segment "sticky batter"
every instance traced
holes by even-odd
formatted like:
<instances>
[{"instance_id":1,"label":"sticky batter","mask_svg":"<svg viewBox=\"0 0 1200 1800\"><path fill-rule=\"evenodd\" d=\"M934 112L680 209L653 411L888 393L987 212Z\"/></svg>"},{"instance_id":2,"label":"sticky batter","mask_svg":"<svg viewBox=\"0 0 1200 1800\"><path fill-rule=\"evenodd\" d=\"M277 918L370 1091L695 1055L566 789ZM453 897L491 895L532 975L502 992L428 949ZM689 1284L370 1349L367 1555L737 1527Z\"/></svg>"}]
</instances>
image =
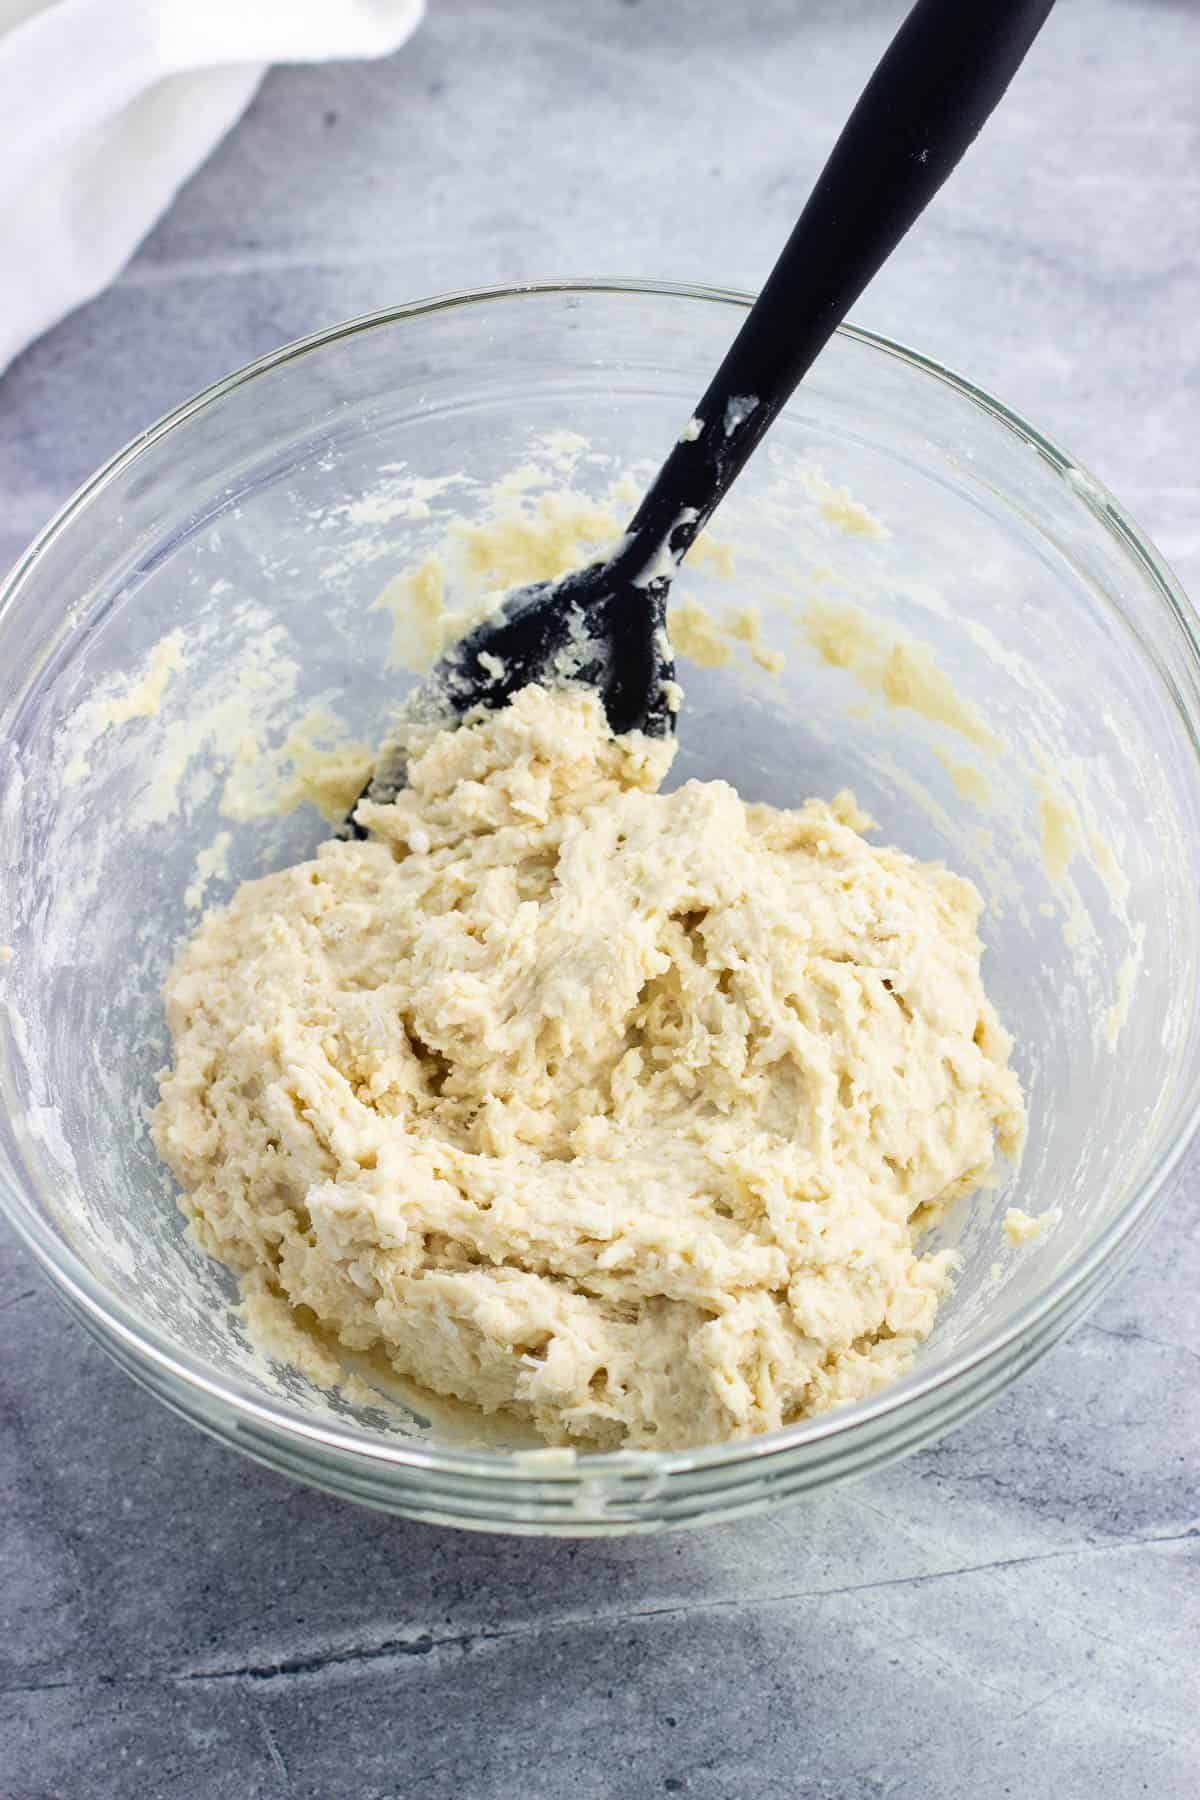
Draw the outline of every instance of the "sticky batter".
<instances>
[{"instance_id":1,"label":"sticky batter","mask_svg":"<svg viewBox=\"0 0 1200 1800\"><path fill-rule=\"evenodd\" d=\"M152 1128L207 1250L273 1289L352 1352L374 1352L433 1391L527 1417L550 1443L668 1448L754 1434L873 1391L902 1373L950 1281L950 1256L921 1252L921 1230L1019 1144L1023 1099L980 974L979 895L967 880L865 839L870 824L848 795L786 811L746 803L723 781L660 792L672 749L637 735L614 739L593 695L527 688L505 711L423 741L395 806L363 808L369 841L324 844L313 861L246 884L185 946L164 990L175 1050Z\"/></svg>"}]
</instances>

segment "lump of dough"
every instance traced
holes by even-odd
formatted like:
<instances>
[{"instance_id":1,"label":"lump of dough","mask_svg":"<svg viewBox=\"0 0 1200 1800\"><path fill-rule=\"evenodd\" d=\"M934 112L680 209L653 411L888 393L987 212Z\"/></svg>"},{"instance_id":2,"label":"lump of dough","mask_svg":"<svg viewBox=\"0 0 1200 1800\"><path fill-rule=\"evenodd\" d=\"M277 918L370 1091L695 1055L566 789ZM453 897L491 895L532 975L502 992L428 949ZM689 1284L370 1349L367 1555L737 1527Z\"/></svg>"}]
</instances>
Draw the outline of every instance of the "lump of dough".
<instances>
[{"instance_id":1,"label":"lump of dough","mask_svg":"<svg viewBox=\"0 0 1200 1800\"><path fill-rule=\"evenodd\" d=\"M526 1416L550 1443L675 1447L753 1434L872 1391L902 1373L949 1283L948 1254L921 1254L919 1232L1020 1140L1024 1111L1008 1043L981 986L977 890L945 869L869 844L850 796L789 811L748 804L720 780L659 792L673 749L635 734L615 739L593 694L526 688L503 710L423 740L396 804L360 808L370 839L323 844L314 860L246 884L185 946L164 989L174 1052L152 1128L206 1249L314 1316L348 1350L384 1354L398 1371L445 1395Z\"/></svg>"}]
</instances>

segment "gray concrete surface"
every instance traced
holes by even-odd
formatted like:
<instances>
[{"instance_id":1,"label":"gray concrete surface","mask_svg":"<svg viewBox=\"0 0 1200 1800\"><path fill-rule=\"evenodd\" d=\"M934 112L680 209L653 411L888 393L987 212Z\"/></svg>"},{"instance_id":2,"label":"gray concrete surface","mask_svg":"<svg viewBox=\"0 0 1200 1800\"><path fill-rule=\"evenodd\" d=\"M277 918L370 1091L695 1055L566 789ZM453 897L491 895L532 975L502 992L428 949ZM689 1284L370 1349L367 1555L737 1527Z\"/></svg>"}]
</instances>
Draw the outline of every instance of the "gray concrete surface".
<instances>
[{"instance_id":1,"label":"gray concrete surface","mask_svg":"<svg viewBox=\"0 0 1200 1800\"><path fill-rule=\"evenodd\" d=\"M0 1788L4 1800L141 1800L142 1796L385 1800L636 1799L1002 1795L1183 1800L1200 1788L1200 1594L1196 1520L1200 1159L1191 1158L1153 1243L1085 1327L988 1414L897 1470L779 1516L668 1540L590 1545L494 1540L388 1521L295 1487L222 1451L132 1387L73 1326L8 1237L0 1241ZM432 0L427 25L391 62L273 72L243 123L188 186L117 285L29 349L0 384L0 565L93 466L148 420L245 358L330 320L435 289L544 274L612 272L756 284L901 8L898 0L640 0L519 0L505 7ZM1064 0L1002 112L922 226L860 303L856 318L941 356L1034 417L1122 496L1194 593L1200 593L1200 8L1186 0Z\"/></svg>"}]
</instances>

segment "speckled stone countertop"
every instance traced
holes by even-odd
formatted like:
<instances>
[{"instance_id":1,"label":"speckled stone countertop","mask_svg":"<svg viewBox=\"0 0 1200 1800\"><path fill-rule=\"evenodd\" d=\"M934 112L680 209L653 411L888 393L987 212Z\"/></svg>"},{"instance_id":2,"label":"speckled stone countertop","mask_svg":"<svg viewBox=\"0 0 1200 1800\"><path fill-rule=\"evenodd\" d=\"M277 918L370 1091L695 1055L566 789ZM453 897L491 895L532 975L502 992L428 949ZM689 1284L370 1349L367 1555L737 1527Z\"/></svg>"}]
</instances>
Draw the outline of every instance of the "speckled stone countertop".
<instances>
[{"instance_id":1,"label":"speckled stone countertop","mask_svg":"<svg viewBox=\"0 0 1200 1800\"><path fill-rule=\"evenodd\" d=\"M1192 1799L1200 1779L1198 1555L1200 1160L1192 1156L1150 1248L1072 1338L987 1414L907 1463L822 1501L751 1522L658 1540L571 1544L459 1535L373 1515L289 1484L214 1445L131 1385L68 1319L8 1235L0 1239L0 1789L4 1800L141 1800L141 1796L386 1800L865 1797L1052 1796L1057 1800ZM622 273L755 286L902 8L899 0L516 1L504 7L433 0L419 35L390 62L274 71L241 125L187 187L116 286L37 343L0 382L0 566L103 456L188 393L259 352L337 318L436 290L541 275ZM939 355L1035 419L1120 494L1194 594L1200 593L1200 10L1189 0L1075 0L1058 8L1011 95L949 188L856 309L855 319Z\"/></svg>"}]
</instances>

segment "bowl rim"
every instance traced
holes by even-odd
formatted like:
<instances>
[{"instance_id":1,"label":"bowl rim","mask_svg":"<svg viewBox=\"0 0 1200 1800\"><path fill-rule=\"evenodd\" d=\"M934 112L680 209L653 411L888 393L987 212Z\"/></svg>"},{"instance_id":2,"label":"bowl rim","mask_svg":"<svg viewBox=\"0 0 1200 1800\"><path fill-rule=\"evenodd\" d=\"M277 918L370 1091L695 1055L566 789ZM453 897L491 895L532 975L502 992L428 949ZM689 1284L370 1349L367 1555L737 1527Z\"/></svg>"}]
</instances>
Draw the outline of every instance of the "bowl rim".
<instances>
[{"instance_id":1,"label":"bowl rim","mask_svg":"<svg viewBox=\"0 0 1200 1800\"><path fill-rule=\"evenodd\" d=\"M682 1450L555 1451L452 1448L377 1437L355 1426L318 1419L213 1369L105 1287L79 1255L52 1229L23 1193L0 1180L0 1209L56 1287L103 1339L114 1336L140 1362L238 1418L331 1454L358 1458L418 1477L423 1473L526 1487L531 1479L568 1488L638 1473L666 1480L787 1456L832 1439L858 1434L934 1393L956 1388L971 1371L994 1367L1005 1351L1057 1314L1088 1285L1144 1218L1200 1130L1200 1070L1173 1136L1139 1180L1117 1216L1046 1285L1007 1320L927 1374L909 1373L870 1398L804 1419L770 1433ZM297 338L242 365L167 412L104 462L53 515L0 583L0 624L47 551L105 487L177 428L248 382L345 339L444 310L535 296L603 294L689 300L747 310L756 296L738 289L639 278L585 277L537 280L453 290L375 310ZM1191 668L1194 691L1200 696L1200 618L1164 559L1103 483L1024 418L947 365L875 331L844 323L834 333L949 387L1029 445L1071 484L1079 501L1137 564L1164 607ZM1200 723L1175 694L1176 705L1200 768Z\"/></svg>"}]
</instances>

